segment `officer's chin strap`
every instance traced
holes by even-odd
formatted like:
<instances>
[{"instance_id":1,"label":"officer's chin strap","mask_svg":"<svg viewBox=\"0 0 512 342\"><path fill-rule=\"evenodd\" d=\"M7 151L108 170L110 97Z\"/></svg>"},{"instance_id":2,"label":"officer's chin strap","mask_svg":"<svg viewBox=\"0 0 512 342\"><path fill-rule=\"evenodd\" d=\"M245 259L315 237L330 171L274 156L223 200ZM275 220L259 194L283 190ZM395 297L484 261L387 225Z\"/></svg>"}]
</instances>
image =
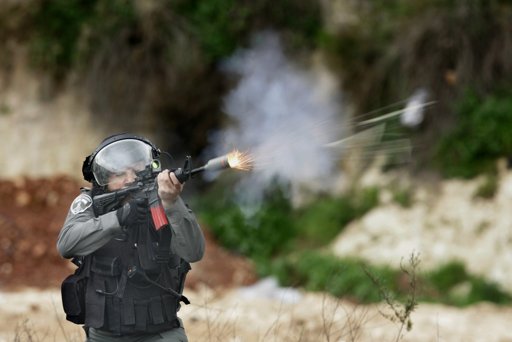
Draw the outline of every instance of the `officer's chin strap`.
<instances>
[{"instance_id":1,"label":"officer's chin strap","mask_svg":"<svg viewBox=\"0 0 512 342\"><path fill-rule=\"evenodd\" d=\"M170 293L176 297L182 302L187 305L191 303L190 302L188 298L174 290L175 289L165 287L148 277L146 273L135 266L131 266L128 271L128 277L130 278L134 276L136 274L140 275L148 282L164 290L165 291Z\"/></svg>"}]
</instances>

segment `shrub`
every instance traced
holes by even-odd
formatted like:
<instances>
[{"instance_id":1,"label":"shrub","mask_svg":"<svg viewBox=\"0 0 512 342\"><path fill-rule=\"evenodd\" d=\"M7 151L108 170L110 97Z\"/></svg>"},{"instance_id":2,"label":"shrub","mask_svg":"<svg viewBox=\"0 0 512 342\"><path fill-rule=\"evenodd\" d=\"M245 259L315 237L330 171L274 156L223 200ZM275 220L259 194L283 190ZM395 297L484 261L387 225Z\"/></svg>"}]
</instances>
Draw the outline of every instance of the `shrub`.
<instances>
[{"instance_id":1,"label":"shrub","mask_svg":"<svg viewBox=\"0 0 512 342\"><path fill-rule=\"evenodd\" d=\"M58 78L64 77L67 72L94 53L102 39L109 39L113 32L129 25L135 21L135 10L132 2L124 0L114 0L106 2L94 0L87 1L77 0L44 0L32 13L33 27L30 31L29 40L32 60L35 65L43 70L51 71Z\"/></svg>"},{"instance_id":2,"label":"shrub","mask_svg":"<svg viewBox=\"0 0 512 342\"><path fill-rule=\"evenodd\" d=\"M486 175L483 183L479 185L479 186L476 190L474 196L478 198L489 199L493 198L495 195L498 189L499 185L499 180L496 174L492 173L493 174L488 174Z\"/></svg>"},{"instance_id":3,"label":"shrub","mask_svg":"<svg viewBox=\"0 0 512 342\"><path fill-rule=\"evenodd\" d=\"M342 231L344 225L354 217L354 213L349 198L345 197L322 197L309 205L298 210L297 221L297 227L300 232L298 244L305 247L317 247L326 244Z\"/></svg>"},{"instance_id":4,"label":"shrub","mask_svg":"<svg viewBox=\"0 0 512 342\"><path fill-rule=\"evenodd\" d=\"M463 263L459 261L453 261L441 266L437 269L433 271L428 274L428 278L431 284L441 293L446 293L451 290L454 286L463 282L468 279L468 275L466 271L465 267Z\"/></svg>"},{"instance_id":5,"label":"shrub","mask_svg":"<svg viewBox=\"0 0 512 342\"><path fill-rule=\"evenodd\" d=\"M411 189L403 188L397 188L393 193L393 200L401 206L405 208L408 208L412 206L413 202L413 194Z\"/></svg>"},{"instance_id":6,"label":"shrub","mask_svg":"<svg viewBox=\"0 0 512 342\"><path fill-rule=\"evenodd\" d=\"M76 59L78 42L81 35L82 28L87 21L93 16L93 11L96 1L62 0L57 0L53 1L43 1L34 15L34 31L31 40L31 51L33 62L43 69L48 68L55 71L58 76L62 76L72 66Z\"/></svg>"},{"instance_id":7,"label":"shrub","mask_svg":"<svg viewBox=\"0 0 512 342\"><path fill-rule=\"evenodd\" d=\"M404 269L398 270L383 266L375 266L356 258L340 258L313 250L304 250L277 258L273 261L268 274L276 276L282 285L289 286L302 287L309 291L324 291L338 297L343 297L363 303L386 301L397 301L408 302L411 292L415 292L413 300L416 301L416 296L423 301L440 302L446 304L458 306L464 306L483 301L487 301L499 304L511 304L512 296L494 283L468 273L462 263L457 261L450 262L430 272L419 274L415 271L415 280L414 289L409 288L403 284ZM462 285L466 291L459 290Z\"/></svg>"},{"instance_id":8,"label":"shrub","mask_svg":"<svg viewBox=\"0 0 512 342\"><path fill-rule=\"evenodd\" d=\"M494 173L496 160L501 157L507 157L512 155L512 136L509 131L512 126L512 88L508 88L496 92L486 97L479 96L473 91L468 91L461 101L457 104L456 111L458 118L458 124L454 130L442 138L437 149L437 164L445 176L469 178L483 172Z\"/></svg>"},{"instance_id":9,"label":"shrub","mask_svg":"<svg viewBox=\"0 0 512 342\"><path fill-rule=\"evenodd\" d=\"M302 47L312 46L316 44L316 38L321 28L321 16L320 7L317 2L308 0L299 2L284 0L279 1L259 0L244 2L229 0L180 0L172 2L172 8L188 21L192 30L202 46L206 54L213 60L219 60L231 54L238 46L243 46L249 35L255 31L266 29L274 29L287 37L286 41L294 45Z\"/></svg>"},{"instance_id":10,"label":"shrub","mask_svg":"<svg viewBox=\"0 0 512 342\"><path fill-rule=\"evenodd\" d=\"M250 257L258 263L267 263L269 258L279 253L283 253L287 251L296 234L293 218L292 209L283 189L277 185L266 192L265 199L260 208L252 214L243 213L240 207L232 198L221 200L203 202L199 206L202 218L208 223L212 232L225 247Z\"/></svg>"},{"instance_id":11,"label":"shrub","mask_svg":"<svg viewBox=\"0 0 512 342\"><path fill-rule=\"evenodd\" d=\"M298 245L308 247L318 247L324 245L329 242L337 236L349 222L362 216L378 204L378 196L379 192L377 188L364 188L366 189L354 190L341 196L327 196L321 197L308 205L298 210L296 222L297 229L299 232Z\"/></svg>"},{"instance_id":12,"label":"shrub","mask_svg":"<svg viewBox=\"0 0 512 342\"><path fill-rule=\"evenodd\" d=\"M481 277L469 274L466 269L463 263L459 261L453 261L441 266L436 270L427 273L423 276L423 280L427 288L427 290L423 297L424 300L437 301L452 305L465 306L473 304L482 301L487 301L499 304L510 304L512 300L512 296L495 283L486 280ZM461 286L465 287L466 291L460 291Z\"/></svg>"},{"instance_id":13,"label":"shrub","mask_svg":"<svg viewBox=\"0 0 512 342\"><path fill-rule=\"evenodd\" d=\"M289 256L276 259L273 263L272 272L279 280L281 284L289 286L301 286L310 291L325 291L339 297L345 297L365 303L378 301L381 299L379 289L368 276L366 272L370 272L385 285L395 289L395 279L398 273L386 267L381 267L371 266L359 260L350 258L340 259L330 255L310 250L305 250Z\"/></svg>"},{"instance_id":14,"label":"shrub","mask_svg":"<svg viewBox=\"0 0 512 342\"><path fill-rule=\"evenodd\" d=\"M467 305L475 303L482 301L487 301L492 302L498 304L510 304L512 300L512 296L506 292L496 283L487 281L479 277L471 277L471 289L467 299L462 301L461 305Z\"/></svg>"}]
</instances>

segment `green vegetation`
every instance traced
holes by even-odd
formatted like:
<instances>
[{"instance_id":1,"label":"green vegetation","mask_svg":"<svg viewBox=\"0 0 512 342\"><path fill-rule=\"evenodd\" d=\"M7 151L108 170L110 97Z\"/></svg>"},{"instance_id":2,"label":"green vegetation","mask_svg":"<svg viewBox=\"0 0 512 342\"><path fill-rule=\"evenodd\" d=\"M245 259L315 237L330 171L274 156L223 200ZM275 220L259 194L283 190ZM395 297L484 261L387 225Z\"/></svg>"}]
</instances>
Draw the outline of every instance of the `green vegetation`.
<instances>
[{"instance_id":1,"label":"green vegetation","mask_svg":"<svg viewBox=\"0 0 512 342\"><path fill-rule=\"evenodd\" d=\"M456 106L456 111L458 118L458 125L453 131L442 137L437 150L437 163L446 176L470 178L482 173L495 173L496 162L498 158L512 156L512 136L509 131L512 126L512 88L506 88L484 97L473 91L468 91Z\"/></svg>"},{"instance_id":2,"label":"green vegetation","mask_svg":"<svg viewBox=\"0 0 512 342\"><path fill-rule=\"evenodd\" d=\"M208 135L222 124L225 115L222 111L222 101L233 80L218 66L237 49L247 47L254 34L268 29L278 33L285 48L295 56L308 55L317 45L317 38L323 27L320 4L315 0L297 1L285 0L276 1L264 0L247 1L221 0L154 0L146 1L124 0L41 0L25 6L3 5L9 9L0 11L0 32L0 37L12 43L13 37L12 31L20 31L11 47L27 46L32 65L45 79L44 96L55 95L71 74L87 93L83 95L91 109L105 126L116 125L117 131L133 130L131 118L146 115L159 120L159 138L169 144L162 149L186 148L183 152L199 155L208 143ZM0 62L8 69L15 55L8 49L0 52ZM131 119L119 121L119 116Z\"/></svg>"},{"instance_id":3,"label":"green vegetation","mask_svg":"<svg viewBox=\"0 0 512 342\"><path fill-rule=\"evenodd\" d=\"M199 206L202 210L202 218L206 221L217 238L224 246L231 250L250 257L265 264L270 258L279 253L288 251L296 234L291 206L280 187L276 187L267 193L261 208L253 214L244 214L239 206L235 204L233 200L217 200L211 203L202 202Z\"/></svg>"},{"instance_id":4,"label":"green vegetation","mask_svg":"<svg viewBox=\"0 0 512 342\"><path fill-rule=\"evenodd\" d=\"M406 189L400 189L393 193L393 200L400 205L405 208L407 208L411 207L413 200L411 191Z\"/></svg>"},{"instance_id":5,"label":"green vegetation","mask_svg":"<svg viewBox=\"0 0 512 342\"><path fill-rule=\"evenodd\" d=\"M494 95L499 86L510 79L512 71L509 65L509 50L504 48L511 40L502 32L509 32L512 26L509 19L512 12L512 3L505 1L422 0L418 1L393 0L389 1L360 1L361 5L351 8L356 16L365 20L355 20L321 37L322 46L329 54L332 67L338 71L346 92L350 93L360 115L407 98L418 88L429 90L429 99L436 104L426 109L426 119L422 124L419 134L413 137L421 146L421 152L414 155L417 167L440 168L446 176L469 177L489 169L496 155L510 152L508 142L502 138L511 120L496 113L506 106L505 96L499 99ZM468 98L463 89L470 86L479 90L479 100L485 103L476 111L477 103ZM442 144L442 148L438 150L436 142L446 134L452 135L453 139ZM454 101L462 101L466 106L474 106L469 114L467 108L454 110ZM495 120L484 120L484 109L491 118L490 110L494 111ZM432 163L433 154L441 159L441 163ZM495 138L488 139L485 135L492 137L491 131L498 133ZM489 127L496 124L502 127Z\"/></svg>"},{"instance_id":6,"label":"green vegetation","mask_svg":"<svg viewBox=\"0 0 512 342\"><path fill-rule=\"evenodd\" d=\"M349 222L363 215L378 204L378 189L370 188L352 192L340 197L326 197L313 202L308 205L298 209L293 209L285 193L285 189L281 186L276 185L265 194L260 208L253 213L244 213L237 203L232 198L220 200L223 196L217 195L215 201L208 197L197 205L204 221L210 226L212 231L222 244L229 249L248 256L256 260L258 265L262 270L268 267L268 262L271 258L299 248L322 246L338 235Z\"/></svg>"},{"instance_id":7,"label":"green vegetation","mask_svg":"<svg viewBox=\"0 0 512 342\"><path fill-rule=\"evenodd\" d=\"M353 220L362 216L367 212L378 204L378 197L379 191L375 188L367 188L359 191L352 191L342 196L335 197L327 196L316 199L308 205L301 208L297 209L295 223L299 236L297 240L298 244L304 247L319 247L329 242L340 233L345 226Z\"/></svg>"},{"instance_id":8,"label":"green vegetation","mask_svg":"<svg viewBox=\"0 0 512 342\"><path fill-rule=\"evenodd\" d=\"M404 282L404 270L372 265L364 261L352 258L340 258L317 251L306 250L272 260L272 268L270 273L278 278L281 284L287 286L299 286L311 291L326 291L335 296L348 298L363 303L375 302L392 298L398 301L406 302L411 290L410 284ZM503 290L496 284L474 275L469 274L462 263L453 262L442 266L430 272L417 273L415 296L422 301L438 302L456 306L466 306L483 301L487 301L499 304L512 304L512 295Z\"/></svg>"},{"instance_id":9,"label":"green vegetation","mask_svg":"<svg viewBox=\"0 0 512 342\"><path fill-rule=\"evenodd\" d=\"M91 18L96 1L60 0L43 1L34 17L34 34L32 35L31 46L33 62L43 68L41 69L52 67L58 75L63 76L73 64L76 58L78 48L77 44L80 37L83 25Z\"/></svg>"},{"instance_id":10,"label":"green vegetation","mask_svg":"<svg viewBox=\"0 0 512 342\"><path fill-rule=\"evenodd\" d=\"M157 0L139 2L132 0L42 0L30 5L5 5L0 14L0 37L28 41L32 63L41 70L61 79L82 66L95 67L94 72L86 68L90 75L109 75L98 81L104 89L116 89L109 94L94 83L91 89L112 98L133 98L135 94L125 94L132 88L138 95L142 91L121 76L130 75L135 85L146 81L148 89L160 89L153 96L155 109L149 107L149 111L158 112L165 124L176 130L171 118L188 115L191 122L207 129L219 124L220 99L226 90L226 80L217 74L214 67L238 48L245 47L253 33L270 29L278 32L295 57L314 50L323 51L355 105L356 117L406 98L420 87L430 91L430 100L436 101L436 105L428 108L421 135L422 152L415 155L419 165L432 167L431 156L436 155L436 164L447 177L470 177L492 169L495 159L511 152L511 143L505 132L511 120L505 115L510 106L510 91L497 90L512 74L509 64L509 34L511 25L512 4L508 1L417 0L360 1L358 5L347 5L352 19L327 31L321 5L318 1L260 0L242 2L233 0ZM124 112L137 107L130 102L125 108L106 108L105 112ZM462 93L467 86L473 86L479 93ZM202 138L194 149L199 150L206 144ZM8 47L3 53L7 55L11 52ZM181 126L193 124L180 121Z\"/></svg>"},{"instance_id":11,"label":"green vegetation","mask_svg":"<svg viewBox=\"0 0 512 342\"><path fill-rule=\"evenodd\" d=\"M44 0L33 14L33 28L29 33L29 41L31 49L31 55L33 63L42 70L50 71L58 78L63 78L73 69L86 62L85 58L93 54L94 49L98 49L99 42L103 39L107 39L117 30L134 22L135 14L132 1L126 0L99 1L94 0Z\"/></svg>"},{"instance_id":12,"label":"green vegetation","mask_svg":"<svg viewBox=\"0 0 512 342\"><path fill-rule=\"evenodd\" d=\"M291 44L302 48L315 45L317 37L321 29L321 20L319 3L310 0L298 2L287 0L282 1L258 0L247 2L243 2L232 0L179 0L170 3L175 10L188 20L197 38L201 43L207 55L216 60L226 57L232 53L238 47L245 44L250 34L263 29L274 29L281 32Z\"/></svg>"},{"instance_id":13,"label":"green vegetation","mask_svg":"<svg viewBox=\"0 0 512 342\"><path fill-rule=\"evenodd\" d=\"M354 94L361 113L382 107L411 95L415 88L423 87L432 91L432 98L438 102L437 107L447 111L447 106L462 87L475 83L488 89L492 89L497 81L507 80L511 70L507 67L507 59L503 59L508 52L497 48L502 37L498 32L509 29L510 22L507 18L512 10L511 2L503 1L490 1L430 0L410 1L406 0L372 1L365 0L360 6L352 6L353 13L364 20L354 21L337 31L322 36L322 46L331 53L333 65L339 64L346 90ZM481 60L493 60L493 68L507 72L501 73L490 70L481 64L468 61L478 55ZM443 73L457 68L457 88L453 88L454 84L442 77ZM440 115L434 114L437 120L448 120ZM449 42L442 39L448 35L450 36ZM459 30L466 26L468 30ZM498 43L495 48L493 42Z\"/></svg>"},{"instance_id":14,"label":"green vegetation","mask_svg":"<svg viewBox=\"0 0 512 342\"><path fill-rule=\"evenodd\" d=\"M226 56L232 53L237 47L240 37L247 33L249 16L251 15L250 5L245 3L240 4L239 2L232 0L225 0L203 1L199 0L191 1L177 1L176 10L188 19L192 26L197 38L202 44L206 52L214 59Z\"/></svg>"},{"instance_id":15,"label":"green vegetation","mask_svg":"<svg viewBox=\"0 0 512 342\"><path fill-rule=\"evenodd\" d=\"M368 276L366 272L370 273L380 280L383 285L397 292L395 277L397 279L398 272L386 267L376 267L355 259L341 259L316 251L305 250L274 260L272 267L272 274L277 277L282 285L289 286L299 286L311 291L325 291L339 297L343 297L364 303L376 302L381 300L379 289Z\"/></svg>"},{"instance_id":16,"label":"green vegetation","mask_svg":"<svg viewBox=\"0 0 512 342\"><path fill-rule=\"evenodd\" d=\"M147 89L160 89L153 96L155 109L148 107L150 111L157 112L169 129L178 130L172 121L177 117L185 117L180 126L202 126L206 130L219 124L220 99L226 90L226 80L215 72L215 66L238 48L247 46L249 37L255 32L271 29L279 33L286 45L297 56L315 49L323 51L355 105L356 115L387 106L411 95L419 87L427 89L437 105L427 108L428 119L422 126L422 152L415 155L419 165L432 167L431 157L435 155L437 167L448 177L472 177L479 173L492 170L495 159L511 153L511 140L505 133L511 119L506 114L512 103L509 99L511 92L496 89L512 76L507 48L510 29L512 4L506 1L418 0L363 1L349 8L353 16L365 20L351 20L327 32L319 1L265 0L246 1L222 0L156 0L140 3L133 0L42 0L27 8L14 5L1 12L0 36L28 40L32 64L61 80L82 66L95 67L94 72L86 68L90 75L109 75L91 87L93 100L96 91L112 98L134 98L130 90L138 94L142 92L136 85L147 81ZM115 103L124 101L113 99L105 112L126 112L139 106L129 103L125 108ZM469 84L479 92L462 93ZM196 151L204 147L205 139L198 139ZM130 75L135 85L129 83L122 75ZM483 63L473 63L476 55Z\"/></svg>"},{"instance_id":17,"label":"green vegetation","mask_svg":"<svg viewBox=\"0 0 512 342\"><path fill-rule=\"evenodd\" d=\"M467 306L482 301L487 301L499 304L508 304L512 303L512 295L502 290L497 284L485 280L480 277L469 274L462 262L454 261L442 266L435 270L424 275L424 286L426 291L423 300L434 300L453 305L462 306Z\"/></svg>"},{"instance_id":18,"label":"green vegetation","mask_svg":"<svg viewBox=\"0 0 512 342\"><path fill-rule=\"evenodd\" d=\"M485 175L484 181L477 189L474 195L477 198L490 199L494 198L499 186L499 182L498 178L496 174L492 173L493 174L489 174Z\"/></svg>"},{"instance_id":19,"label":"green vegetation","mask_svg":"<svg viewBox=\"0 0 512 342\"><path fill-rule=\"evenodd\" d=\"M9 106L4 103L1 103L0 106L0 116L6 116L11 114L11 110Z\"/></svg>"},{"instance_id":20,"label":"green vegetation","mask_svg":"<svg viewBox=\"0 0 512 342\"><path fill-rule=\"evenodd\" d=\"M488 301L500 304L512 304L512 296L493 283L467 272L463 264L458 262L452 262L428 272L419 273L416 268L420 260L414 261L414 273L398 264L395 269L385 266L379 266L354 258L339 258L326 252L322 249L337 236L349 222L361 216L377 204L378 190L371 188L352 192L348 195L336 197L324 197L298 209L292 207L286 195L286 188L276 185L267 192L260 208L251 213L243 212L226 193L224 196L208 194L196 206L202 218L221 244L233 251L249 257L254 261L260 276L275 276L283 286L298 286L310 291L326 291L335 296L348 298L357 302L366 303L384 300L388 302L399 301L408 305L417 300L439 302L452 305L463 306L483 301ZM411 285L405 280L405 276L414 278L414 298L411 299ZM410 200L404 200L406 205Z\"/></svg>"},{"instance_id":21,"label":"green vegetation","mask_svg":"<svg viewBox=\"0 0 512 342\"><path fill-rule=\"evenodd\" d=\"M78 0L43 0L35 9L27 22L33 23L26 26L30 42L32 59L35 65L44 70L52 71L57 77L62 77L82 63L87 63L104 41L114 40L117 32L136 30L137 26L152 26L158 31L151 34L172 43L175 38L171 31L187 35L192 39L199 41L210 61L215 62L233 53L235 49L242 45L252 33L264 29L280 30L291 44L301 48L314 46L321 27L320 7L316 1L304 1L299 4L293 1L282 1L275 3L268 0L261 0L249 2L239 2L232 0L156 0L148 7L156 9L154 15L144 16L133 0L90 1ZM154 25L148 22L158 21L167 16L164 25Z\"/></svg>"}]
</instances>

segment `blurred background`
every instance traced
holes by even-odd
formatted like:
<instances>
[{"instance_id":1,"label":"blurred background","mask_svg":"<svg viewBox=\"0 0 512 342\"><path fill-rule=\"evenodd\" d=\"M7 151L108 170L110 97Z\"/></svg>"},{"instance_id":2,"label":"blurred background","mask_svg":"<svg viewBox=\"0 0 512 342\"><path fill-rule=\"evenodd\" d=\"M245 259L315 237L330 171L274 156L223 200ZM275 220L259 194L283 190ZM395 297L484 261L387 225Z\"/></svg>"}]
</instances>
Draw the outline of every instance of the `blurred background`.
<instances>
[{"instance_id":1,"label":"blurred background","mask_svg":"<svg viewBox=\"0 0 512 342\"><path fill-rule=\"evenodd\" d=\"M249 153L255 162L252 171L227 170L188 181L183 196L194 210L208 238L207 254L189 275L187 287L198 302L214 304L216 315L207 304L182 309L191 340L261 341L270 337L282 341L320 340L503 341L512 339L502 320L512 317L512 237L511 226L512 174L509 169L512 148L512 2L505 0L300 0L4 0L0 2L0 300L0 340L81 340L79 329L62 319L58 290L61 281L73 268L57 254L55 243L70 204L83 185L81 163L107 135L126 131L145 136L174 157L166 165L179 168L188 154L195 166L236 149ZM262 315L269 319L260 326L242 323ZM381 305L391 312L379 316ZM47 328L49 314L55 323ZM263 298L271 303L259 308Z\"/></svg>"}]
</instances>

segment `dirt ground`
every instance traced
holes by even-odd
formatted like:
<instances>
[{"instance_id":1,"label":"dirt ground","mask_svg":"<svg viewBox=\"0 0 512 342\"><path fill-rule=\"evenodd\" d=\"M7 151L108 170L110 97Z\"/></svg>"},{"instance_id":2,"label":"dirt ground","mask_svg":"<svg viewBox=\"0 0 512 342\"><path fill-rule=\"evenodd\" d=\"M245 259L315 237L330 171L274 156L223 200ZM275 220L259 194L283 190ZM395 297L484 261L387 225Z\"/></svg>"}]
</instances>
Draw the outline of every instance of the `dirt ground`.
<instances>
[{"instance_id":1,"label":"dirt ground","mask_svg":"<svg viewBox=\"0 0 512 342\"><path fill-rule=\"evenodd\" d=\"M71 203L78 194L82 184L68 177L55 177L57 178L34 179L22 178L12 181L0 181L0 290L15 290L21 287L51 288L60 286L60 282L74 269L73 265L59 255L56 249L57 238ZM194 265L194 270L187 279L187 286L193 288L202 283L213 288L219 288L250 284L256 280L251 264L243 258L229 253L218 246L209 233L207 227L203 227L207 243L206 255L203 261ZM219 264L224 266L219 269Z\"/></svg>"},{"instance_id":2,"label":"dirt ground","mask_svg":"<svg viewBox=\"0 0 512 342\"><path fill-rule=\"evenodd\" d=\"M180 312L190 341L231 341L235 342L286 341L304 341L308 342L333 341L390 342L394 341L415 342L485 342L512 342L510 323L512 319L512 307L499 307L484 303L461 309L432 304L422 303L412 315L413 328L409 331L384 316L392 313L385 305L359 306L319 293L303 293L297 301L289 302L263 295L245 296L237 288L219 292L199 285L195 290L187 289L187 296L193 303L182 308ZM73 342L84 341L84 333L80 327L66 321L60 307L60 294L57 288L43 290L33 288L14 292L0 292L0 342L21 341L68 341Z\"/></svg>"},{"instance_id":3,"label":"dirt ground","mask_svg":"<svg viewBox=\"0 0 512 342\"><path fill-rule=\"evenodd\" d=\"M387 318L391 313L385 305L360 306L320 293L304 293L295 289L292 296L285 297L276 287L261 291L250 262L219 247L204 226L207 243L205 259L194 265L186 283L186 295L193 303L182 308L180 315L184 321L190 341L397 341L401 335L403 341L481 341L512 342L512 331L508 328L512 317L512 308L496 306L484 303L464 309L421 303L412 316L412 331L401 330L402 325ZM61 304L59 288L61 280L72 271L70 262L61 258L55 248L56 239L69 207L81 184L67 177L57 177L50 179L20 179L13 181L0 181L0 342L17 341L84 341L84 334L81 328L65 320Z\"/></svg>"}]
</instances>

